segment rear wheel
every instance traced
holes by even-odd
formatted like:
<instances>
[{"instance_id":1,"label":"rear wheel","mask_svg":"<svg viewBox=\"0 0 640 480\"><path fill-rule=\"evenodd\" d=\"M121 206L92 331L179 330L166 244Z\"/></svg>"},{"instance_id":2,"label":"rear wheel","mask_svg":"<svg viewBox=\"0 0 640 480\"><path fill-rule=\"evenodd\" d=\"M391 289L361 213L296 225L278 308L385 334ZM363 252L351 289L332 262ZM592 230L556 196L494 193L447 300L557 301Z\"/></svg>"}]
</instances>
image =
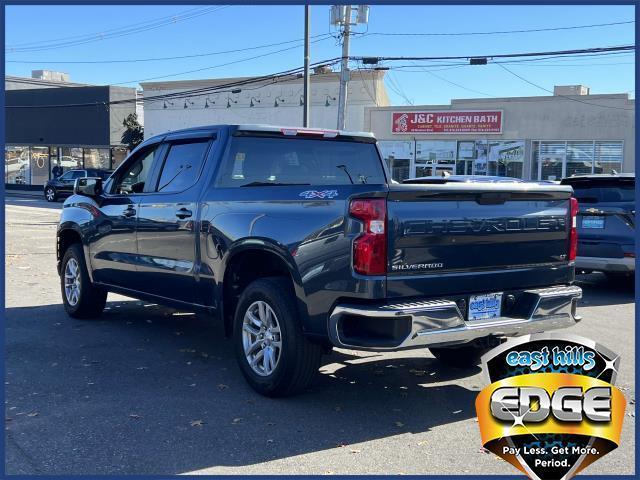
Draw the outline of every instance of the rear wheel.
<instances>
[{"instance_id":1,"label":"rear wheel","mask_svg":"<svg viewBox=\"0 0 640 480\"><path fill-rule=\"evenodd\" d=\"M434 347L429 349L434 356L441 362L447 365L461 368L465 368L477 366L480 362L481 356L493 347L485 346L481 346L474 343L466 344L448 347Z\"/></svg>"},{"instance_id":2,"label":"rear wheel","mask_svg":"<svg viewBox=\"0 0 640 480\"><path fill-rule=\"evenodd\" d=\"M47 187L45 190L45 198L48 202L52 202L56 201L57 197L57 195L56 190L52 187Z\"/></svg>"},{"instance_id":3,"label":"rear wheel","mask_svg":"<svg viewBox=\"0 0 640 480\"><path fill-rule=\"evenodd\" d=\"M279 277L269 277L256 280L247 287L240 297L234 319L234 346L238 363L245 378L252 388L262 395L276 397L292 395L303 391L312 381L318 372L322 351L321 346L311 343L303 334L301 325L298 318L294 295L288 279Z\"/></svg>"},{"instance_id":4,"label":"rear wheel","mask_svg":"<svg viewBox=\"0 0 640 480\"><path fill-rule=\"evenodd\" d=\"M107 292L93 285L89 277L82 247L79 243L73 243L66 251L62 259L60 282L61 280L61 290L64 307L69 316L76 318L94 318L100 316L106 304Z\"/></svg>"}]
</instances>

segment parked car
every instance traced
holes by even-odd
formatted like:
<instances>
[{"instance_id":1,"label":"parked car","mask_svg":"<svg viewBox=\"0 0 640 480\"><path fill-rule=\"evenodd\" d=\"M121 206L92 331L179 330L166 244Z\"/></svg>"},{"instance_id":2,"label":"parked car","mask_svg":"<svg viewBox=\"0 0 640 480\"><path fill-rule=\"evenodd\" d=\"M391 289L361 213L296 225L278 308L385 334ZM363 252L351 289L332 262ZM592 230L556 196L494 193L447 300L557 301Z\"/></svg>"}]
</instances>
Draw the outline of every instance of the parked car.
<instances>
[{"instance_id":1,"label":"parked car","mask_svg":"<svg viewBox=\"0 0 640 480\"><path fill-rule=\"evenodd\" d=\"M222 321L232 340L240 369L250 385L263 395L280 396L302 391L316 375L322 355L335 347L372 351L388 351L427 346L440 361L455 365L477 365L480 355L504 337L568 327L580 320L575 307L582 290L574 285L575 231L571 226L577 210L570 186L517 182L393 183L371 134L281 127L225 125L188 129L153 137L137 147L108 180L78 179L74 196L66 200L57 233L57 256L62 298L67 314L78 319L100 316L109 291L188 310L205 312Z\"/></svg>"},{"instance_id":2,"label":"parked car","mask_svg":"<svg viewBox=\"0 0 640 480\"><path fill-rule=\"evenodd\" d=\"M53 202L62 197L66 197L72 194L76 178L97 177L106 180L112 172L107 170L93 169L74 169L67 171L59 177L49 180L44 187L44 193L45 199L49 202Z\"/></svg>"},{"instance_id":3,"label":"parked car","mask_svg":"<svg viewBox=\"0 0 640 480\"><path fill-rule=\"evenodd\" d=\"M579 255L576 259L576 268L580 271L587 273L599 271L616 278L623 276L631 277L635 271L635 174L597 174L593 175L578 175L563 179L561 184L572 186L580 207L577 219Z\"/></svg>"}]
</instances>

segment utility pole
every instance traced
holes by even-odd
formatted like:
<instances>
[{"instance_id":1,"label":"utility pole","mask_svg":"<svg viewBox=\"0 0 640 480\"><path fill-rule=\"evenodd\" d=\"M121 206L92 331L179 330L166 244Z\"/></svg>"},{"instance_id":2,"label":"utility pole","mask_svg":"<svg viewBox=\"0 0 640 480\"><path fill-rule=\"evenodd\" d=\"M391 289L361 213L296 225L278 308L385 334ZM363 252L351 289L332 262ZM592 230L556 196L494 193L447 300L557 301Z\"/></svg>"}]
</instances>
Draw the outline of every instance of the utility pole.
<instances>
[{"instance_id":1,"label":"utility pole","mask_svg":"<svg viewBox=\"0 0 640 480\"><path fill-rule=\"evenodd\" d=\"M310 119L310 74L309 70L310 56L310 46L309 42L310 26L309 5L305 3L305 26L304 49L304 69L303 92L303 127L309 127Z\"/></svg>"},{"instance_id":2,"label":"utility pole","mask_svg":"<svg viewBox=\"0 0 640 480\"><path fill-rule=\"evenodd\" d=\"M351 25L351 5L345 6L343 35L340 80L338 111L337 130L345 130L346 122L347 89L349 78L349 69L348 65L349 57L349 45Z\"/></svg>"}]
</instances>

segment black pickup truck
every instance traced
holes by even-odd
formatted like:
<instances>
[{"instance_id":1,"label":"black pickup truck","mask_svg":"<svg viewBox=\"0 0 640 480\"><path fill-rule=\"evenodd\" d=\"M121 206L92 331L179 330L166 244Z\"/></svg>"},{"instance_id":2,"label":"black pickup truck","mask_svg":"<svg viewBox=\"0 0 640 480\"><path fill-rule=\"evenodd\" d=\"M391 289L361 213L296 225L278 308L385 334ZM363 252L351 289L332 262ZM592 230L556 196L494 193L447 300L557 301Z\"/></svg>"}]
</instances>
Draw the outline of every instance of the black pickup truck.
<instances>
[{"instance_id":1,"label":"black pickup truck","mask_svg":"<svg viewBox=\"0 0 640 480\"><path fill-rule=\"evenodd\" d=\"M240 368L250 385L262 394L279 397L305 389L318 370L322 354L334 348L383 351L426 346L440 361L458 365L478 363L480 353L503 337L574 326L580 289L572 285L577 241L575 223L577 205L570 186L521 182L473 182L420 179L400 185L392 181L371 134L247 125L224 125L189 129L152 137L139 146L105 182L99 178L78 178L73 195L65 201L57 234L57 254L63 304L70 317L92 318L101 314L109 291L188 310L203 311L224 322L227 333L232 337Z\"/></svg>"}]
</instances>

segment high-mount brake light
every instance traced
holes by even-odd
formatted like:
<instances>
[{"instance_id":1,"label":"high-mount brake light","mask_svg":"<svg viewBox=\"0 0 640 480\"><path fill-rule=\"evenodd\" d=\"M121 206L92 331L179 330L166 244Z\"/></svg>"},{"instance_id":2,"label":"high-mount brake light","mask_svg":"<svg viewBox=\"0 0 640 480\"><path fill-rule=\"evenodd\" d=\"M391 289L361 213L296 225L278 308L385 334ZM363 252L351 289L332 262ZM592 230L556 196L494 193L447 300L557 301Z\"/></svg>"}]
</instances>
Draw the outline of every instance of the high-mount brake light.
<instances>
[{"instance_id":1,"label":"high-mount brake light","mask_svg":"<svg viewBox=\"0 0 640 480\"><path fill-rule=\"evenodd\" d=\"M386 226L387 222L386 199L381 198L373 199L355 199L350 202L349 212L351 216L363 222L363 232L353 241L353 267L355 272L364 275L385 275L387 268L387 243Z\"/></svg>"},{"instance_id":2,"label":"high-mount brake light","mask_svg":"<svg viewBox=\"0 0 640 480\"><path fill-rule=\"evenodd\" d=\"M281 134L289 136L304 135L321 136L327 138L334 138L338 136L339 132L335 130L328 130L306 129L281 129Z\"/></svg>"},{"instance_id":3,"label":"high-mount brake light","mask_svg":"<svg viewBox=\"0 0 640 480\"><path fill-rule=\"evenodd\" d=\"M569 236L569 244L568 261L575 261L577 254L578 239L577 228L577 218L579 207L577 199L572 197L570 200L570 216L571 220Z\"/></svg>"}]
</instances>

